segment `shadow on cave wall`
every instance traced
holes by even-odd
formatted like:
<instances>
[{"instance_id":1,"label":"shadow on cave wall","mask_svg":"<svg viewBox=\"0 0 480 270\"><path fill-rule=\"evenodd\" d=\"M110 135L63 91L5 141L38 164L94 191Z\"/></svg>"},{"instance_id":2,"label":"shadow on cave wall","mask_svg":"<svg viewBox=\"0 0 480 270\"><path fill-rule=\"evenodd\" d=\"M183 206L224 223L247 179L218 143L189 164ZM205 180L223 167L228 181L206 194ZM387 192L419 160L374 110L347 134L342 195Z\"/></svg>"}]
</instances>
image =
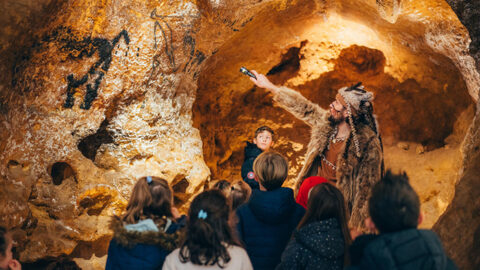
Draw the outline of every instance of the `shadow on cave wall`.
<instances>
[{"instance_id":1,"label":"shadow on cave wall","mask_svg":"<svg viewBox=\"0 0 480 270\"><path fill-rule=\"evenodd\" d=\"M472 102L460 73L454 67L450 60L443 58L447 66L438 75L438 84L428 89L422 87L422 83L410 78L401 82L385 71L386 60L382 51L361 46L353 45L342 50L338 58L334 60L334 67L332 71L321 74L319 78L294 87L308 99L326 109L334 98L339 88L362 81L367 90L374 92L375 96L374 104L382 135L388 145L400 141L409 141L420 143L430 150L443 146L445 140L452 132L455 120ZM245 139L252 139L255 128L263 124L274 123L278 124L276 131L279 136L303 144L303 149L297 153L293 153L292 144L284 142L276 145L275 150L287 156L291 167L299 166L295 157L303 155L310 137L310 128L281 108L274 106L271 96L265 90L254 87L246 91L232 91L234 104L228 112L222 112L216 102L222 93L215 93L215 89L205 89L209 79L214 78L211 74L201 74L198 84L197 98L194 108L194 125L201 130L205 159L212 172L212 178L238 177L240 167L243 161L243 148ZM303 41L299 47L292 47L282 56L282 60L267 73L270 80L278 85L282 85L298 74L301 59L305 57L300 51L307 41ZM441 75L455 69L446 76Z\"/></svg>"}]
</instances>

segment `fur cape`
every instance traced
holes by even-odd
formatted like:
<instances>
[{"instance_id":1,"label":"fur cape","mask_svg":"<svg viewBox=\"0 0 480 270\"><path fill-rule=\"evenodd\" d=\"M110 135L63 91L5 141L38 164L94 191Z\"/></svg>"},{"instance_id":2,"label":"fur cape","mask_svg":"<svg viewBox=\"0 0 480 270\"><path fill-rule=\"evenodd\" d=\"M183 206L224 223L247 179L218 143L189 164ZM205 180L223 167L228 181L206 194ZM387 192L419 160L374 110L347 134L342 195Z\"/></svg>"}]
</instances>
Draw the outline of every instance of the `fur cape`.
<instances>
[{"instance_id":1,"label":"fur cape","mask_svg":"<svg viewBox=\"0 0 480 270\"><path fill-rule=\"evenodd\" d=\"M150 231L143 232L137 231L129 231L124 227L125 223L119 218L121 217L113 216L110 222L110 228L113 232L113 237L118 244L124 247L129 248L133 247L137 244L145 244L158 246L167 251L172 251L178 247L181 239L182 238L180 230L176 231L175 233L169 234L165 232L160 227L158 232Z\"/></svg>"},{"instance_id":2,"label":"fur cape","mask_svg":"<svg viewBox=\"0 0 480 270\"><path fill-rule=\"evenodd\" d=\"M349 210L351 214L349 224L352 227L365 231L364 220L369 216L368 211L368 200L371 188L381 177L381 166L383 159L383 155L379 139L373 130L367 126L360 124L356 126L357 132L357 136L360 148L361 156L357 157L354 142L353 144L352 134L348 140L351 140L348 149L343 148L336 163L337 169L337 186L342 192L346 201ZM296 181L296 193L304 179L317 174L320 163L319 154L323 153L328 144L328 140L334 130L330 125L328 119L330 113L326 110L308 100L296 91L285 87L280 87L279 91L274 94L274 99L278 105L294 115L296 117L311 126L311 138L307 148L304 165L300 172Z\"/></svg>"}]
</instances>

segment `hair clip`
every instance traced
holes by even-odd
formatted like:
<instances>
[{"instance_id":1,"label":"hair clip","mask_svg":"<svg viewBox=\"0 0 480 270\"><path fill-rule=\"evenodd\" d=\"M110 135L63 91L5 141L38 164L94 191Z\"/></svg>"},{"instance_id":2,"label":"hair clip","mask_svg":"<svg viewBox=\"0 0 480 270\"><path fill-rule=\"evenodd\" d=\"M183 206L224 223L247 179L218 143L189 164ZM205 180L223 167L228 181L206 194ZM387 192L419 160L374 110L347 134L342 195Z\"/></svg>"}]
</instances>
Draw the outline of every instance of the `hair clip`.
<instances>
[{"instance_id":1,"label":"hair clip","mask_svg":"<svg viewBox=\"0 0 480 270\"><path fill-rule=\"evenodd\" d=\"M146 178L147 184L151 184L152 182L152 177L151 176L147 176Z\"/></svg>"},{"instance_id":2,"label":"hair clip","mask_svg":"<svg viewBox=\"0 0 480 270\"><path fill-rule=\"evenodd\" d=\"M207 216L207 212L205 212L202 208L198 213L198 218L201 219L206 219L208 215Z\"/></svg>"}]
</instances>

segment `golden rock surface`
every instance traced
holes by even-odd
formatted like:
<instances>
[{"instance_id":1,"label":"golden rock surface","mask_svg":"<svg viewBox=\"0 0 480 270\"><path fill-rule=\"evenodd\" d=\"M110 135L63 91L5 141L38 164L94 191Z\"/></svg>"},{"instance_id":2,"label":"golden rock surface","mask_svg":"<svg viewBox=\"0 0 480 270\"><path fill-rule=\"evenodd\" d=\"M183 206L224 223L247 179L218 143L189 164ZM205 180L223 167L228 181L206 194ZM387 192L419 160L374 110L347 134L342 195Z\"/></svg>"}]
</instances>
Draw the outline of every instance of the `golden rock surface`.
<instances>
[{"instance_id":1,"label":"golden rock surface","mask_svg":"<svg viewBox=\"0 0 480 270\"><path fill-rule=\"evenodd\" d=\"M456 262L467 268L475 263L470 254L475 247L472 243L459 250L454 233L448 230L457 217L473 225L466 235L472 239L480 225L478 216L468 217L478 204L466 208L466 200L454 195L468 193L480 184L474 178L478 165L478 122L480 78L476 54L472 54L476 47L475 24L467 20L455 0L295 0L101 1L87 0L53 1L7 0L0 4L5 16L0 19L0 53L3 57L0 70L0 224L12 229L19 244L20 258L23 262L33 262L51 256L69 256L85 269L102 269L111 232L107 229L110 216L122 214L136 178L147 175L163 176L173 186L178 206L184 206L211 179L238 179L243 157L244 141L251 140L255 128L266 123L278 133L274 149L288 157L290 168L287 185L292 186L294 177L301 167L310 135L309 127L273 104L271 97L264 90L256 88L237 70L242 66L268 74L272 81L294 88L326 109L339 87L360 81L376 95L375 106L383 137L386 167L407 171L422 201L422 208L427 216L424 226L438 231Z\"/></svg>"}]
</instances>

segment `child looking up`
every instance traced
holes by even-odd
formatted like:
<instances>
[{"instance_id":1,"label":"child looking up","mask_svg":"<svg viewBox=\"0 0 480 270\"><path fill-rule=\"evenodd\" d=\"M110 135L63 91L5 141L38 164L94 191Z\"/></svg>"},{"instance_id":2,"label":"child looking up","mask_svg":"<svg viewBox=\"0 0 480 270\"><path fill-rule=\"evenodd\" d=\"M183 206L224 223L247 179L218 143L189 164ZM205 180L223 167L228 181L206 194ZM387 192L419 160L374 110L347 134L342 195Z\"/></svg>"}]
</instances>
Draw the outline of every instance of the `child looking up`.
<instances>
[{"instance_id":1,"label":"child looking up","mask_svg":"<svg viewBox=\"0 0 480 270\"><path fill-rule=\"evenodd\" d=\"M342 194L336 187L331 184L324 182L313 187L308 198L307 210L305 215L302 219L293 235L292 239L283 253L281 263L277 269L323 269L340 270L344 269L344 263L348 261L347 251L351 241L347 217L345 202Z\"/></svg>"},{"instance_id":2,"label":"child looking up","mask_svg":"<svg viewBox=\"0 0 480 270\"><path fill-rule=\"evenodd\" d=\"M185 221L185 216L179 218L177 210L172 207L173 199L172 191L166 180L157 177L147 176L139 179L134 187L125 214L120 218L114 216L110 225L114 235L109 245L106 269L156 269L161 268L168 253L177 247L178 231Z\"/></svg>"},{"instance_id":3,"label":"child looking up","mask_svg":"<svg viewBox=\"0 0 480 270\"><path fill-rule=\"evenodd\" d=\"M253 166L256 177L259 183L259 189L254 189L248 202L239 207L237 211L238 223L237 228L241 239L245 245L248 254L253 265L256 270L263 269L274 269L279 262L282 253L290 238L292 232L302 217L305 212L304 208L297 204L294 199L293 189L281 187L288 175L288 166L287 162L283 156L275 152L269 151L261 154L255 161Z\"/></svg>"},{"instance_id":4,"label":"child looking up","mask_svg":"<svg viewBox=\"0 0 480 270\"><path fill-rule=\"evenodd\" d=\"M11 236L4 227L0 227L0 269L3 270L9 270L7 269L14 270L21 270L21 265L18 260L13 259L12 251L13 241Z\"/></svg>"},{"instance_id":5,"label":"child looking up","mask_svg":"<svg viewBox=\"0 0 480 270\"><path fill-rule=\"evenodd\" d=\"M251 270L252 266L245 250L241 248L229 224L229 219L231 215L230 208L228 201L221 191L213 189L200 193L192 202L189 212L189 217L185 239L180 248L174 250L171 254L167 256L163 269L165 270L182 269L220 269Z\"/></svg>"},{"instance_id":6,"label":"child looking up","mask_svg":"<svg viewBox=\"0 0 480 270\"><path fill-rule=\"evenodd\" d=\"M245 158L241 168L241 175L242 179L250 185L252 189L257 189L259 188L258 184L255 180L255 175L253 171L253 165L254 161L262 152L267 151L273 146L274 142L274 131L270 127L266 126L260 126L255 132L253 143L247 142L247 146L244 148L244 152Z\"/></svg>"}]
</instances>

